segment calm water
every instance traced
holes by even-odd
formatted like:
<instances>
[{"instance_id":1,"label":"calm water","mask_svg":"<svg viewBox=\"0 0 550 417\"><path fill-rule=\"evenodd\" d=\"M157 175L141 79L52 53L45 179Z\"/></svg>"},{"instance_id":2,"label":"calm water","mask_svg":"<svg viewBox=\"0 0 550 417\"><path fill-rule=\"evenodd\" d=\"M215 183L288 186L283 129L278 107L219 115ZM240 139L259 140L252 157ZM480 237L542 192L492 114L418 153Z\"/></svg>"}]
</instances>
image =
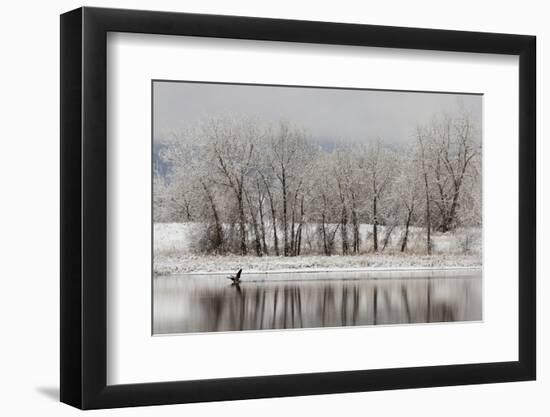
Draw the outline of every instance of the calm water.
<instances>
[{"instance_id":1,"label":"calm water","mask_svg":"<svg viewBox=\"0 0 550 417\"><path fill-rule=\"evenodd\" d=\"M402 273L302 273L270 275L267 282L265 274L243 274L243 284L235 286L223 276L201 275L186 275L154 278L153 330L156 334L272 329L329 327L482 320L481 283L481 270L449 273L424 271Z\"/></svg>"}]
</instances>

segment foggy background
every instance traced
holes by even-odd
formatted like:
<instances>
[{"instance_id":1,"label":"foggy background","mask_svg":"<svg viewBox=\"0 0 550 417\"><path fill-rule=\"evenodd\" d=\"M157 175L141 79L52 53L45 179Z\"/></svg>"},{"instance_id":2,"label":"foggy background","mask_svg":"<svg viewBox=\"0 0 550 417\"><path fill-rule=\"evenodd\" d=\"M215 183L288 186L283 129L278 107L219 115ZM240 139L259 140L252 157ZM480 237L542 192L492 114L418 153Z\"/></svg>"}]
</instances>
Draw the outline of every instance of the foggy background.
<instances>
[{"instance_id":1,"label":"foggy background","mask_svg":"<svg viewBox=\"0 0 550 417\"><path fill-rule=\"evenodd\" d=\"M481 126L482 112L482 95L476 94L433 93L372 90L332 89L323 88L181 82L166 81L155 81L153 91L154 107L154 141L159 142L178 130L195 125L204 119L228 116L245 116L271 123L277 123L283 119L304 128L316 141L328 143L363 141L380 137L385 143L400 144L413 140L415 126L429 122L435 116L445 112L453 115L463 109Z\"/></svg>"}]
</instances>

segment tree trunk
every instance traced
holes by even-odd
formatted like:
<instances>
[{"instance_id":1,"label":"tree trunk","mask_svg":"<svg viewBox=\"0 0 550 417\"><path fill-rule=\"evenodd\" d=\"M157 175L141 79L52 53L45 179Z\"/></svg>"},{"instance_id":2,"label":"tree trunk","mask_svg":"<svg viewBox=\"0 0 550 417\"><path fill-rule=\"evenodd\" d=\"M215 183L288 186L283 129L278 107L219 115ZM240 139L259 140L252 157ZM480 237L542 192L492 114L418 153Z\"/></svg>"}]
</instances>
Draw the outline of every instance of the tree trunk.
<instances>
[{"instance_id":1,"label":"tree trunk","mask_svg":"<svg viewBox=\"0 0 550 417\"><path fill-rule=\"evenodd\" d=\"M188 222L191 221L192 216L191 215L190 207L190 203L187 198L186 199L184 195L183 200L183 201L185 212L186 221Z\"/></svg>"},{"instance_id":2,"label":"tree trunk","mask_svg":"<svg viewBox=\"0 0 550 417\"><path fill-rule=\"evenodd\" d=\"M295 215L296 201L296 197L295 195L294 200L292 206L290 234L290 256L294 256L296 255L295 250Z\"/></svg>"},{"instance_id":3,"label":"tree trunk","mask_svg":"<svg viewBox=\"0 0 550 417\"><path fill-rule=\"evenodd\" d=\"M427 239L427 251L428 255L431 255L432 251L431 238L431 214L430 203L429 188L427 175L425 172L424 175L425 188L426 200L426 217Z\"/></svg>"},{"instance_id":4,"label":"tree trunk","mask_svg":"<svg viewBox=\"0 0 550 417\"><path fill-rule=\"evenodd\" d=\"M322 222L321 224L322 228L323 245L324 253L326 256L330 256L331 254L329 249L329 245L327 233L326 216L326 210L327 200L326 195L322 194L323 201Z\"/></svg>"},{"instance_id":5,"label":"tree trunk","mask_svg":"<svg viewBox=\"0 0 550 417\"><path fill-rule=\"evenodd\" d=\"M261 255L262 257L262 249L260 236L259 229L256 217L256 214L251 203L250 197L249 197L248 193L245 193L249 208L250 215L252 223L254 235L254 239L256 255L260 257Z\"/></svg>"},{"instance_id":6,"label":"tree trunk","mask_svg":"<svg viewBox=\"0 0 550 417\"><path fill-rule=\"evenodd\" d=\"M290 236L291 243L290 252L291 256L296 256L298 251L296 246L297 240L296 219L297 203L299 199L299 195L302 184L301 180L295 191L293 200L292 204L291 225L291 238ZM303 205L303 199L302 202Z\"/></svg>"},{"instance_id":7,"label":"tree trunk","mask_svg":"<svg viewBox=\"0 0 550 417\"><path fill-rule=\"evenodd\" d=\"M426 206L426 213L425 213L427 233L427 238L426 242L428 255L431 255L432 251L431 238L431 217L430 198L429 189L428 176L426 166L426 158L424 144L422 140L421 134L419 132L418 137L418 141L420 146L421 152L421 162L425 188Z\"/></svg>"},{"instance_id":8,"label":"tree trunk","mask_svg":"<svg viewBox=\"0 0 550 417\"><path fill-rule=\"evenodd\" d=\"M347 222L348 224L347 215L347 211L345 206L342 207L341 222L341 230L342 250L342 254L346 256L349 252L349 246L347 230Z\"/></svg>"},{"instance_id":9,"label":"tree trunk","mask_svg":"<svg viewBox=\"0 0 550 417\"><path fill-rule=\"evenodd\" d=\"M346 200L343 188L341 182L337 176L337 181L341 206L341 217L340 221L341 227L341 235L342 255L347 255L349 252L349 244L347 230L348 216L346 204Z\"/></svg>"},{"instance_id":10,"label":"tree trunk","mask_svg":"<svg viewBox=\"0 0 550 417\"><path fill-rule=\"evenodd\" d=\"M201 181L201 183L208 199L212 210L215 223L215 242L212 243L217 253L223 253L224 238L223 233L223 228L219 216L215 202L211 193L205 183Z\"/></svg>"},{"instance_id":11,"label":"tree trunk","mask_svg":"<svg viewBox=\"0 0 550 417\"><path fill-rule=\"evenodd\" d=\"M388 244L391 237L391 235L395 227L395 224L392 224L389 228L386 226L387 229L385 234L384 241L382 248L382 251L384 251Z\"/></svg>"},{"instance_id":12,"label":"tree trunk","mask_svg":"<svg viewBox=\"0 0 550 417\"><path fill-rule=\"evenodd\" d=\"M328 248L327 236L326 225L326 220L324 212L322 215L322 230L323 244L324 254L328 256L329 255L330 255Z\"/></svg>"},{"instance_id":13,"label":"tree trunk","mask_svg":"<svg viewBox=\"0 0 550 417\"><path fill-rule=\"evenodd\" d=\"M408 241L408 237L410 224L412 216L412 210L409 209L408 212L405 228L405 232L402 243L401 248L401 252L404 252L406 249Z\"/></svg>"},{"instance_id":14,"label":"tree trunk","mask_svg":"<svg viewBox=\"0 0 550 417\"><path fill-rule=\"evenodd\" d=\"M276 256L280 256L279 250L277 230L276 213L273 195L264 177L262 176L267 191L270 204L272 223L273 232L274 248Z\"/></svg>"},{"instance_id":15,"label":"tree trunk","mask_svg":"<svg viewBox=\"0 0 550 417\"><path fill-rule=\"evenodd\" d=\"M453 227L453 223L455 218L457 206L458 206L458 202L460 190L460 184L455 184L454 188L453 199L449 210L447 216L445 216L441 225L440 230L444 233L448 231Z\"/></svg>"},{"instance_id":16,"label":"tree trunk","mask_svg":"<svg viewBox=\"0 0 550 417\"><path fill-rule=\"evenodd\" d=\"M356 208L355 200L355 196L352 192L352 214L353 236L353 253L355 254L359 253L360 249L360 233L357 213Z\"/></svg>"},{"instance_id":17,"label":"tree trunk","mask_svg":"<svg viewBox=\"0 0 550 417\"><path fill-rule=\"evenodd\" d=\"M441 217L441 221L438 227L439 231L445 232L448 215L448 205L445 190L442 184L441 171L441 158L439 155L434 169L435 183L437 187L439 194L439 204L436 200L436 204L440 212Z\"/></svg>"},{"instance_id":18,"label":"tree trunk","mask_svg":"<svg viewBox=\"0 0 550 417\"><path fill-rule=\"evenodd\" d=\"M237 195L238 202L239 218L240 240L240 249L243 256L247 254L246 235L246 223L244 210L243 191L240 189Z\"/></svg>"},{"instance_id":19,"label":"tree trunk","mask_svg":"<svg viewBox=\"0 0 550 417\"><path fill-rule=\"evenodd\" d=\"M299 221L298 229L296 234L295 253L298 257L299 256L301 251L302 233L304 218L305 213L304 206L304 197L302 197L300 205L300 223Z\"/></svg>"},{"instance_id":20,"label":"tree trunk","mask_svg":"<svg viewBox=\"0 0 550 417\"><path fill-rule=\"evenodd\" d=\"M374 251L377 252L378 250L378 227L377 210L377 197L375 196L373 200L373 243Z\"/></svg>"},{"instance_id":21,"label":"tree trunk","mask_svg":"<svg viewBox=\"0 0 550 417\"><path fill-rule=\"evenodd\" d=\"M268 248L266 242L266 234L264 217L263 208L263 202L261 197L259 197L259 202L258 200L259 208L260 221L261 235L263 250L263 251L267 256L268 252Z\"/></svg>"},{"instance_id":22,"label":"tree trunk","mask_svg":"<svg viewBox=\"0 0 550 417\"><path fill-rule=\"evenodd\" d=\"M285 172L283 169L282 176L282 185L283 207L283 219L284 241L284 256L289 256L288 233L288 227L287 204L287 200L286 177Z\"/></svg>"},{"instance_id":23,"label":"tree trunk","mask_svg":"<svg viewBox=\"0 0 550 417\"><path fill-rule=\"evenodd\" d=\"M357 216L355 212L352 213L353 217L353 253L357 255L360 251L360 226L358 223Z\"/></svg>"}]
</instances>

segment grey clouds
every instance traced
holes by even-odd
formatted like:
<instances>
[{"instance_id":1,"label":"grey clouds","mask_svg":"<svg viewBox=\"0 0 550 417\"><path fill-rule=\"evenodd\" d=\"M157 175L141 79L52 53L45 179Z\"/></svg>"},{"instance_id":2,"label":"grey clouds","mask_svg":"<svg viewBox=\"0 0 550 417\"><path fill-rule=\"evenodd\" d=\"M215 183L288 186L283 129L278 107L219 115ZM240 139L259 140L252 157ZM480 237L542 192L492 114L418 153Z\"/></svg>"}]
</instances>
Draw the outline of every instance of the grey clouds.
<instances>
[{"instance_id":1,"label":"grey clouds","mask_svg":"<svg viewBox=\"0 0 550 417\"><path fill-rule=\"evenodd\" d=\"M415 127L428 122L435 116L445 113L454 114L463 109L469 113L475 121L481 123L482 107L482 95L414 92L275 86L155 81L153 89L154 113L153 140L159 142L172 133L200 123L205 118L232 116L245 116L275 124L282 119L306 129L313 139L322 142L352 142L381 138L385 143L404 144L412 140Z\"/></svg>"}]
</instances>

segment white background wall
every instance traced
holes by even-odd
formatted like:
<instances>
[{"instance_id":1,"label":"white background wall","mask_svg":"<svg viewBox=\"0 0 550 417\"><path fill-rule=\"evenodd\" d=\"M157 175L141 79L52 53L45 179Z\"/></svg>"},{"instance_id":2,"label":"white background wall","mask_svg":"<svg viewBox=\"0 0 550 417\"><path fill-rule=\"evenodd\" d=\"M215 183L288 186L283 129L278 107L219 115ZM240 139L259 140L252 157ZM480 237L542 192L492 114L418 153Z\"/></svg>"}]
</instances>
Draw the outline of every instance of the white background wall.
<instances>
[{"instance_id":1,"label":"white background wall","mask_svg":"<svg viewBox=\"0 0 550 417\"><path fill-rule=\"evenodd\" d=\"M1 415L74 415L78 411L58 402L59 294L59 14L82 5L79 1L64 0L55 2L21 1L3 2L0 27L1 57L0 115L2 203L0 207L0 268L3 284L0 288L0 315L2 335L0 346L0 407ZM525 415L540 416L549 414L550 366L547 358L550 330L546 322L550 317L549 303L543 301L550 296L548 277L550 270L546 257L550 247L550 221L540 214L550 210L550 192L542 189L550 177L550 165L541 166L550 155L550 146L541 139L548 133L548 126L543 118L546 98L550 97L550 84L544 76L550 58L548 14L543 1L477 1L465 0L450 2L422 0L410 1L318 1L280 0L268 2L249 0L189 0L185 2L164 0L88 1L85 5L317 20L531 34L538 36L538 209L539 213L538 234L538 301L538 382L533 382L291 398L99 411L98 415L151 415L248 416L313 414L317 415L352 414L430 416L498 415L503 416Z\"/></svg>"}]
</instances>

